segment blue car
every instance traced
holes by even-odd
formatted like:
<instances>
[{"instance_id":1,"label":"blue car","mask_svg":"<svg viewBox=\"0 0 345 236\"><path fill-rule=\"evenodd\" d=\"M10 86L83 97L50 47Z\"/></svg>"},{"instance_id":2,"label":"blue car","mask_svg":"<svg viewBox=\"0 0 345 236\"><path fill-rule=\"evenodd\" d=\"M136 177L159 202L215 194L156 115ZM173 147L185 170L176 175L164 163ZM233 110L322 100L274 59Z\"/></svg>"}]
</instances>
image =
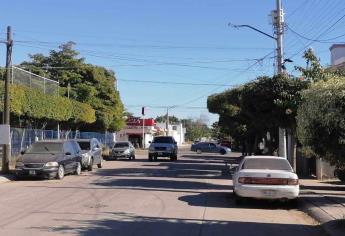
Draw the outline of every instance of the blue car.
<instances>
[{"instance_id":1,"label":"blue car","mask_svg":"<svg viewBox=\"0 0 345 236\"><path fill-rule=\"evenodd\" d=\"M223 155L227 154L227 153L231 152L231 149L227 147L216 145L215 143L209 142L200 142L198 143L192 144L191 149L191 151L197 152L199 154L203 153L201 152L212 153L219 153Z\"/></svg>"}]
</instances>

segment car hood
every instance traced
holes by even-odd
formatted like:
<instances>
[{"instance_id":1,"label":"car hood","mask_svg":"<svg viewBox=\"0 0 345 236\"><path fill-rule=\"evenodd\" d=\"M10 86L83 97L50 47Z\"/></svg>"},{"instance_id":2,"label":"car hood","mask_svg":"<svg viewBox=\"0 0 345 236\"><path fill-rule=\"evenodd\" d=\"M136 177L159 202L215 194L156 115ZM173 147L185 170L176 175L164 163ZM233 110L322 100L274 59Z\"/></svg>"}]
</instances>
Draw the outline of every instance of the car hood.
<instances>
[{"instance_id":1,"label":"car hood","mask_svg":"<svg viewBox=\"0 0 345 236\"><path fill-rule=\"evenodd\" d=\"M253 169L243 169L239 171L238 176L239 177L250 177L275 178L292 178L296 179L298 178L296 174L292 172L288 171L278 170L271 170Z\"/></svg>"},{"instance_id":2,"label":"car hood","mask_svg":"<svg viewBox=\"0 0 345 236\"><path fill-rule=\"evenodd\" d=\"M18 162L29 163L45 163L50 162L57 161L63 156L60 154L54 154L56 155L48 154L23 154L18 160Z\"/></svg>"}]
</instances>

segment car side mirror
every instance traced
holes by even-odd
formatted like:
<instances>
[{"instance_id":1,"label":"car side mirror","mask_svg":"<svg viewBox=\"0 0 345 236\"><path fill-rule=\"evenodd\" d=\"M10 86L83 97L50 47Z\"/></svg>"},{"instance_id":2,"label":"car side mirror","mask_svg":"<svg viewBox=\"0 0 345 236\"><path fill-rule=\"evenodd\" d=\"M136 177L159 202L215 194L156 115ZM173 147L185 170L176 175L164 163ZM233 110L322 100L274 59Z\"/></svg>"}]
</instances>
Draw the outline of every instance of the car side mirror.
<instances>
[{"instance_id":1,"label":"car side mirror","mask_svg":"<svg viewBox=\"0 0 345 236\"><path fill-rule=\"evenodd\" d=\"M23 150L19 153L22 155L25 154L25 150Z\"/></svg>"},{"instance_id":2,"label":"car side mirror","mask_svg":"<svg viewBox=\"0 0 345 236\"><path fill-rule=\"evenodd\" d=\"M70 152L66 152L65 155L68 156L72 154Z\"/></svg>"},{"instance_id":3,"label":"car side mirror","mask_svg":"<svg viewBox=\"0 0 345 236\"><path fill-rule=\"evenodd\" d=\"M174 144L177 144L176 140L175 142L174 140Z\"/></svg>"},{"instance_id":4,"label":"car side mirror","mask_svg":"<svg viewBox=\"0 0 345 236\"><path fill-rule=\"evenodd\" d=\"M152 143L150 140L148 143Z\"/></svg>"}]
</instances>

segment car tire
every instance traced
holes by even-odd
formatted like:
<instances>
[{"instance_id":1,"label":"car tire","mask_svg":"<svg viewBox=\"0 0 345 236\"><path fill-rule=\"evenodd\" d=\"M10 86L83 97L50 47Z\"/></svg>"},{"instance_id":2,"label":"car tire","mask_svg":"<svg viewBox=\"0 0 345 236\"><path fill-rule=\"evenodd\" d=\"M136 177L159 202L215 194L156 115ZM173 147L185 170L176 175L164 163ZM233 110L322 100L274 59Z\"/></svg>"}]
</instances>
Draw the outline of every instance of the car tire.
<instances>
[{"instance_id":1,"label":"car tire","mask_svg":"<svg viewBox=\"0 0 345 236\"><path fill-rule=\"evenodd\" d=\"M57 179L62 180L64 177L65 173L65 169L63 165L59 165L56 177Z\"/></svg>"},{"instance_id":2,"label":"car tire","mask_svg":"<svg viewBox=\"0 0 345 236\"><path fill-rule=\"evenodd\" d=\"M157 155L156 157L155 155L153 158L154 161L157 161L158 159Z\"/></svg>"},{"instance_id":3,"label":"car tire","mask_svg":"<svg viewBox=\"0 0 345 236\"><path fill-rule=\"evenodd\" d=\"M76 169L74 173L76 175L80 175L81 173L81 164L82 163L78 162L77 163Z\"/></svg>"},{"instance_id":4,"label":"car tire","mask_svg":"<svg viewBox=\"0 0 345 236\"><path fill-rule=\"evenodd\" d=\"M148 158L149 161L153 161L153 158L150 154Z\"/></svg>"},{"instance_id":5,"label":"car tire","mask_svg":"<svg viewBox=\"0 0 345 236\"><path fill-rule=\"evenodd\" d=\"M103 166L103 159L101 156L100 161L99 165L98 163L97 166L98 168L102 168Z\"/></svg>"},{"instance_id":6,"label":"car tire","mask_svg":"<svg viewBox=\"0 0 345 236\"><path fill-rule=\"evenodd\" d=\"M202 153L201 149L198 149L196 150L197 154L201 154Z\"/></svg>"},{"instance_id":7,"label":"car tire","mask_svg":"<svg viewBox=\"0 0 345 236\"><path fill-rule=\"evenodd\" d=\"M298 198L294 198L296 199L292 199L287 202L289 207L292 208L298 208L298 204L299 204Z\"/></svg>"},{"instance_id":8,"label":"car tire","mask_svg":"<svg viewBox=\"0 0 345 236\"><path fill-rule=\"evenodd\" d=\"M132 160L135 160L135 155L133 155L132 158Z\"/></svg>"},{"instance_id":9,"label":"car tire","mask_svg":"<svg viewBox=\"0 0 345 236\"><path fill-rule=\"evenodd\" d=\"M223 149L221 149L220 152L221 155L225 155L226 153L227 152Z\"/></svg>"},{"instance_id":10,"label":"car tire","mask_svg":"<svg viewBox=\"0 0 345 236\"><path fill-rule=\"evenodd\" d=\"M93 169L93 162L94 164L93 158L91 158L90 163L87 169L89 170L87 171L92 171Z\"/></svg>"}]
</instances>

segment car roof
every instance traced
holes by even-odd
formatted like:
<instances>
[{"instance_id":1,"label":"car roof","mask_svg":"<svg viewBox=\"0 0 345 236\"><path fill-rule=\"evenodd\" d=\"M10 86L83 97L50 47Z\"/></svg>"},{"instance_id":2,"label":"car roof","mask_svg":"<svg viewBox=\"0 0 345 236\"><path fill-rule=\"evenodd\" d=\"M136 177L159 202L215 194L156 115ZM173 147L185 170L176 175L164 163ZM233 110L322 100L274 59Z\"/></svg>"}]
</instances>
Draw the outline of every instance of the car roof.
<instances>
[{"instance_id":1,"label":"car roof","mask_svg":"<svg viewBox=\"0 0 345 236\"><path fill-rule=\"evenodd\" d=\"M255 155L251 156L245 156L244 159L273 159L286 160L286 158L275 156L264 156Z\"/></svg>"}]
</instances>

